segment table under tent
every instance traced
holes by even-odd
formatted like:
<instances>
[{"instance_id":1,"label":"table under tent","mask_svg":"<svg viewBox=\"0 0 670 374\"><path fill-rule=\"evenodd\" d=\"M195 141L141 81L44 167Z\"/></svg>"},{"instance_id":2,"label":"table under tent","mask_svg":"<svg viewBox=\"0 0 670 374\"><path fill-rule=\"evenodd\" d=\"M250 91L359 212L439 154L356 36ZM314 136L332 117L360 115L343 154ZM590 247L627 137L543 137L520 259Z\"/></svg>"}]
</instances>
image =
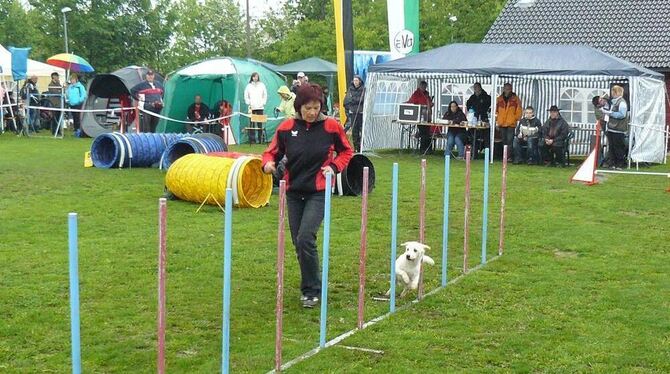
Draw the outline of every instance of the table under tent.
<instances>
[{"instance_id":1,"label":"table under tent","mask_svg":"<svg viewBox=\"0 0 670 374\"><path fill-rule=\"evenodd\" d=\"M130 107L136 105L130 96L130 90L137 84L143 81L148 68L137 66L128 66L108 74L98 74L90 83L88 89L88 96L83 108L87 110L111 110L107 111L83 112L81 126L85 134L91 137L95 137L101 134L120 130L120 122L123 115L126 132L131 127L136 114L134 110L124 111L110 111L121 107ZM155 80L163 83L163 77L155 73Z\"/></svg>"},{"instance_id":2,"label":"table under tent","mask_svg":"<svg viewBox=\"0 0 670 374\"><path fill-rule=\"evenodd\" d=\"M430 94L435 96L432 118L427 122L435 122L447 110L449 102L454 100L463 105L472 94L472 85L478 81L492 97L490 121L495 124L496 98L501 92L503 84L509 82L525 107L532 104L539 119L544 122L549 116L547 109L556 104L561 110L561 114L570 125L574 136L569 149L571 155L585 156L589 153L591 136L595 134L595 119L591 102L593 96L607 94L614 83L624 86L630 113L629 154L632 162L666 163L668 134L665 130L665 85L661 74L587 46L573 45L469 44L451 44L415 55L371 66L368 75L362 135L362 151L401 148L401 128L396 122L398 105L406 101L422 80L427 81ZM494 125L490 130L489 143L493 145L491 161L499 144ZM437 146L444 147L445 141Z\"/></svg>"}]
</instances>

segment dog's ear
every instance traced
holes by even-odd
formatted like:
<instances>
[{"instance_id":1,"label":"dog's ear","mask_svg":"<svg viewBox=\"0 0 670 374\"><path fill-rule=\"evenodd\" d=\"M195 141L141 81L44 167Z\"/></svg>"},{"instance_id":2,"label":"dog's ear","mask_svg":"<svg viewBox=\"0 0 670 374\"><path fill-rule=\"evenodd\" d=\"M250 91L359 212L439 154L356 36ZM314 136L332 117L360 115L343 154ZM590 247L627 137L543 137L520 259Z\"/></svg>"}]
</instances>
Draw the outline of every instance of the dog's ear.
<instances>
[{"instance_id":1,"label":"dog's ear","mask_svg":"<svg viewBox=\"0 0 670 374\"><path fill-rule=\"evenodd\" d=\"M430 247L430 246L423 244L422 245L425 251L426 250L432 249Z\"/></svg>"},{"instance_id":2,"label":"dog's ear","mask_svg":"<svg viewBox=\"0 0 670 374\"><path fill-rule=\"evenodd\" d=\"M400 245L401 247L405 247L410 243L408 242L403 242L405 243L401 243Z\"/></svg>"}]
</instances>

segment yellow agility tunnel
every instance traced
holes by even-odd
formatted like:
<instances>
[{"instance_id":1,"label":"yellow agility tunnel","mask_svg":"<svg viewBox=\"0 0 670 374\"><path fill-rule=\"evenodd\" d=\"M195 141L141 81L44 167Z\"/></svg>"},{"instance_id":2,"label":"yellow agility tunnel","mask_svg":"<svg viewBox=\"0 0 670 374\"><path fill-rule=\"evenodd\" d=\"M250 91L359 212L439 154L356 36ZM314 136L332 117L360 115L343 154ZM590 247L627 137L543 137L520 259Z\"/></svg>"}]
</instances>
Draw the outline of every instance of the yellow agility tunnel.
<instances>
[{"instance_id":1,"label":"yellow agility tunnel","mask_svg":"<svg viewBox=\"0 0 670 374\"><path fill-rule=\"evenodd\" d=\"M246 155L237 158L219 157L213 157L201 154L188 154L175 161L169 168L166 175L166 188L179 199L197 203L218 204L224 205L225 200L226 188L231 188L233 192L233 202L235 206L258 208L268 204L273 189L272 176L262 172L262 163L260 158Z\"/></svg>"}]
</instances>

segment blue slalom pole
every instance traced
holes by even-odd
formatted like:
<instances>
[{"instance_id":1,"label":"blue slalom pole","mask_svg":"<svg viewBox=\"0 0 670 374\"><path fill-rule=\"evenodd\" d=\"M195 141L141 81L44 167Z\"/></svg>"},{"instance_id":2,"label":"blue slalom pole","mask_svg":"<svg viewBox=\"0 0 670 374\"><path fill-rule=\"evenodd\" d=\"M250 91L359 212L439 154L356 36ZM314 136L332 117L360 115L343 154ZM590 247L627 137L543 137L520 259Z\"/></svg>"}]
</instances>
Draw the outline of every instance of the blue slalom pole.
<instances>
[{"instance_id":1,"label":"blue slalom pole","mask_svg":"<svg viewBox=\"0 0 670 374\"><path fill-rule=\"evenodd\" d=\"M81 358L80 335L80 313L79 290L78 263L78 238L77 213L69 213L68 218L69 240L69 265L70 287L71 327L72 374L81 374Z\"/></svg>"},{"instance_id":2,"label":"blue slalom pole","mask_svg":"<svg viewBox=\"0 0 670 374\"><path fill-rule=\"evenodd\" d=\"M395 268L397 240L398 203L398 163L394 163L393 166L392 189L392 207L391 230L391 261L390 265L391 269L390 290L390 311L391 313L395 312L396 306L395 293L396 295L396 275Z\"/></svg>"},{"instance_id":3,"label":"blue slalom pole","mask_svg":"<svg viewBox=\"0 0 670 374\"><path fill-rule=\"evenodd\" d=\"M325 348L326 341L327 319L327 308L328 286L329 255L330 235L331 207L332 183L332 174L327 172L326 177L325 202L324 205L324 223L323 246L323 255L321 297L320 330L320 348Z\"/></svg>"},{"instance_id":4,"label":"blue slalom pole","mask_svg":"<svg viewBox=\"0 0 670 374\"><path fill-rule=\"evenodd\" d=\"M223 341L222 346L222 360L221 373L228 374L229 372L230 338L230 310L231 288L231 266L232 258L231 254L232 238L232 214L233 204L232 199L233 193L231 188L227 188L225 196L224 240L223 286L223 328L222 337Z\"/></svg>"},{"instance_id":5,"label":"blue slalom pole","mask_svg":"<svg viewBox=\"0 0 670 374\"><path fill-rule=\"evenodd\" d=\"M444 181L443 204L443 230L442 253L442 281L441 283L443 287L447 285L447 276L448 254L448 230L449 208L450 171L450 156L447 152L445 156L444 173Z\"/></svg>"},{"instance_id":6,"label":"blue slalom pole","mask_svg":"<svg viewBox=\"0 0 670 374\"><path fill-rule=\"evenodd\" d=\"M481 260L481 264L485 264L487 261L487 240L488 218L488 205L489 191L488 193L489 185L489 148L485 148L484 177L484 182L482 224L482 241Z\"/></svg>"}]
</instances>

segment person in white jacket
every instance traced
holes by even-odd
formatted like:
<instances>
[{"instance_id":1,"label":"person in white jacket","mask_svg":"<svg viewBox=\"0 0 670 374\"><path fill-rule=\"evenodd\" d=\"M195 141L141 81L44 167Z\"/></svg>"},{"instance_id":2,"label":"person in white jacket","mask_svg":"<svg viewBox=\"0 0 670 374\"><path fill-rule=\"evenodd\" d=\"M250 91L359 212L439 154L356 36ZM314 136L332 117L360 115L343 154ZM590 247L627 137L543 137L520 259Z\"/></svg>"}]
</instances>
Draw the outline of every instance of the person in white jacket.
<instances>
[{"instance_id":1,"label":"person in white jacket","mask_svg":"<svg viewBox=\"0 0 670 374\"><path fill-rule=\"evenodd\" d=\"M251 74L249 83L245 89L244 96L245 102L248 107L251 114L260 115L264 115L264 107L267 101L267 91L265 85L260 80L259 73L255 72ZM250 122L250 127L260 129L258 130L253 130L249 131L249 143L251 144L255 143L257 138L259 143L264 142L262 129L263 123L257 122Z\"/></svg>"}]
</instances>

